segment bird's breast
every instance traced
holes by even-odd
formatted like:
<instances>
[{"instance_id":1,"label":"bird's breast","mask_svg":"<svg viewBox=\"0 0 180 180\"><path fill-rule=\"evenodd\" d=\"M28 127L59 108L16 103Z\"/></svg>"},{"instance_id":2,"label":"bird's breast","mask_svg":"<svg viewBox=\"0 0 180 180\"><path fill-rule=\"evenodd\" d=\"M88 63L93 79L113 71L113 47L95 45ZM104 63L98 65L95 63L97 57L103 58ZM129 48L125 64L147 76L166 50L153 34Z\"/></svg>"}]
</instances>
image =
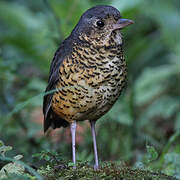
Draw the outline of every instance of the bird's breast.
<instances>
[{"instance_id":1,"label":"bird's breast","mask_svg":"<svg viewBox=\"0 0 180 180\"><path fill-rule=\"evenodd\" d=\"M71 122L74 120L84 120L88 118L90 120L95 120L97 119L109 110L117 99L125 85L126 79L126 64L123 55L121 47L114 47L106 49L106 47L97 49L92 47L85 48L77 47L73 52L71 57L65 60L60 68L60 77L59 81L56 86L59 90L55 94L53 97L53 110L67 121Z\"/></svg>"},{"instance_id":2,"label":"bird's breast","mask_svg":"<svg viewBox=\"0 0 180 180\"><path fill-rule=\"evenodd\" d=\"M117 99L121 93L124 88L126 84L126 72L127 74L126 66L123 55L121 56L116 56L112 58L107 58L108 63L104 64L103 68L101 68L101 78L99 79L102 79L99 86L95 89L95 93L99 94L103 94L102 98L98 105L97 110L98 108L97 115L100 116L105 113L110 109Z\"/></svg>"}]
</instances>

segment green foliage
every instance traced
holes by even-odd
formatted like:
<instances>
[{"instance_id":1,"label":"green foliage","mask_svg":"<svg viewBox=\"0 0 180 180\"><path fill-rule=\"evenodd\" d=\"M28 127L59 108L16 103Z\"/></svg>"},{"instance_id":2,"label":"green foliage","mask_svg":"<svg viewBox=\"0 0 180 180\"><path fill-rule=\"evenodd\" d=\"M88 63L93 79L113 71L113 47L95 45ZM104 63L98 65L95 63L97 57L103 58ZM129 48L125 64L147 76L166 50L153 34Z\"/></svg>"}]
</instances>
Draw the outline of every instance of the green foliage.
<instances>
[{"instance_id":1,"label":"green foliage","mask_svg":"<svg viewBox=\"0 0 180 180\"><path fill-rule=\"evenodd\" d=\"M112 179L125 179L129 180L134 179L144 179L151 180L149 179L158 180L168 180L173 179L173 180L177 179L159 172L155 173L147 170L137 169L132 169L126 166L121 166L114 163L110 162L103 163L101 169L97 171L94 171L94 169L86 164L81 162L80 161L77 165L77 169L73 169L71 164L69 162L68 166L64 166L63 164L55 167L47 166L45 169L44 167L37 171L43 176L44 180L52 180L71 179L85 180L98 179L105 179L103 180Z\"/></svg>"},{"instance_id":2,"label":"green foliage","mask_svg":"<svg viewBox=\"0 0 180 180\"><path fill-rule=\"evenodd\" d=\"M60 154L56 153L58 152L48 151L42 151L39 153L33 154L33 156L31 157L36 158L39 160L43 160L47 162L48 164L52 165L60 163L64 163L65 162L64 159L61 158Z\"/></svg>"},{"instance_id":3,"label":"green foliage","mask_svg":"<svg viewBox=\"0 0 180 180\"><path fill-rule=\"evenodd\" d=\"M126 0L89 0L85 1L77 0L44 0L34 1L12 0L2 0L0 3L0 83L0 138L10 146L5 146L0 142L0 155L5 158L6 152L8 149L8 157L14 157L18 154L23 154L25 162L37 165L44 165L41 170L49 173L55 162L52 157L63 163L67 159L71 159L70 146L67 135L64 130L57 136L61 136L58 140L54 140L54 136L48 137L42 136L42 114L38 118L34 118L35 111L41 113L43 94L47 81L50 63L54 53L63 39L69 35L82 13L87 9L98 4L106 4L113 5L121 11L122 17L135 20L135 24L123 31L124 41L124 50L128 65L128 76L129 82L126 90L109 113L108 113L97 122L97 136L99 155L101 160L119 161L122 160L134 167L141 166L151 171L156 171L160 170L166 174L180 178L179 160L180 148L180 135L179 137L180 126L180 38L179 34L180 24L179 0L157 0L148 1L138 0L134 1ZM83 130L83 136L78 146L77 153L77 158L82 161L88 160L92 161L93 157L92 140L89 127L85 126ZM71 164L69 160L69 166L65 166L63 173L71 175ZM5 161L0 161L0 168L3 169ZM44 161L44 159L48 160L52 163L48 166ZM12 174L14 179L18 179L17 175ZM79 167L88 168L80 163ZM36 153L36 159L31 157ZM42 159L37 162L37 156ZM87 172L92 173L92 168ZM38 155L37 152L44 151ZM13 145L13 150L9 147ZM58 153L52 153L52 150ZM50 153L48 157L46 152ZM49 170L44 170L48 167Z\"/></svg>"},{"instance_id":4,"label":"green foliage","mask_svg":"<svg viewBox=\"0 0 180 180\"><path fill-rule=\"evenodd\" d=\"M23 179L23 180L27 179L36 180L34 179L41 180L42 180L42 177L33 169L32 168L21 161L19 160L23 158L23 156L21 155L16 155L15 157L11 158L10 158L4 155L9 151L13 149L12 148L11 146L6 146L1 140L0 143L0 160L5 161L11 161L11 163L9 163L3 166L0 171L0 179ZM28 173L25 173L25 172L25 168L30 172ZM32 177L29 173L35 175L33 176Z\"/></svg>"},{"instance_id":5,"label":"green foliage","mask_svg":"<svg viewBox=\"0 0 180 180\"><path fill-rule=\"evenodd\" d=\"M4 157L5 157L5 153L8 151L12 150L12 147L10 146L5 146L3 142L1 140L0 142L0 155Z\"/></svg>"},{"instance_id":6,"label":"green foliage","mask_svg":"<svg viewBox=\"0 0 180 180\"><path fill-rule=\"evenodd\" d=\"M152 146L147 145L146 147L147 151L147 154L145 156L145 161L144 159L145 163L149 164L147 163L149 163L156 160L158 158L158 154L154 147Z\"/></svg>"},{"instance_id":7,"label":"green foliage","mask_svg":"<svg viewBox=\"0 0 180 180\"><path fill-rule=\"evenodd\" d=\"M42 161L45 161L43 166L38 169L37 172L28 165L19 160L24 156L18 155L13 158L5 157L6 152L13 148L9 146L5 146L3 142L0 140L1 146L1 150L2 148L0 159L4 161L11 161L12 163L5 164L0 171L0 179L21 179L25 180L28 179L32 180L36 180L46 179L89 179L122 179L157 179L162 180L177 179L167 175L160 172L152 172L148 167L144 168L131 168L122 163L106 162L102 163L100 169L96 171L90 166L88 162L84 162L78 161L77 164L77 168L73 170L73 165L74 165L71 161L67 161L59 157L62 157L55 152L45 151L40 152L33 155L34 158L37 158ZM175 174L174 171L179 175L178 166L177 167L174 165L179 165L179 156L175 154L167 154L165 158L168 165L165 171L169 174ZM157 159L157 153L153 146L147 146L147 153L145 157L145 161L146 165L153 161ZM25 172L25 167L29 172Z\"/></svg>"},{"instance_id":8,"label":"green foliage","mask_svg":"<svg viewBox=\"0 0 180 180\"><path fill-rule=\"evenodd\" d=\"M42 153L38 153L32 156L39 158L37 159L46 161L45 165L42 166L38 171L43 177L43 178L47 180L50 179L83 179L133 179L164 179L162 180L176 179L171 176L167 176L167 175L160 172L153 172L150 170L148 170L144 168L131 168L122 163L105 162L101 164L101 168L95 172L92 166L90 166L88 162L84 162L78 161L77 164L77 168L73 169L74 164L70 161L67 161L59 158L60 156L56 152L44 151L40 152ZM149 146L147 146L147 152L146 159L147 163L157 159L157 153L154 148L155 147Z\"/></svg>"}]
</instances>

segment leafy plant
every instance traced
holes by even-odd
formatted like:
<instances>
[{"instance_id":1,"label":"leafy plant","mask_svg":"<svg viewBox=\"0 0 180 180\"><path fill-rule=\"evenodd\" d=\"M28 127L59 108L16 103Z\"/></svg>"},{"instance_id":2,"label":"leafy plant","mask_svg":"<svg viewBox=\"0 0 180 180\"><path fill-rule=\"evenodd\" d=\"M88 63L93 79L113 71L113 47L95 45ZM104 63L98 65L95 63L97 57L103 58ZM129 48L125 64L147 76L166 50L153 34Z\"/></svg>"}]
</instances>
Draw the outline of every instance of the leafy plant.
<instances>
[{"instance_id":1,"label":"leafy plant","mask_svg":"<svg viewBox=\"0 0 180 180\"><path fill-rule=\"evenodd\" d=\"M10 146L6 146L1 140L0 143L0 159L4 161L11 161L11 163L9 163L3 166L0 171L0 179L9 179L20 178L20 177L24 179L31 178L33 180L35 176L38 179L36 180L42 180L42 177L33 169L32 168L21 161L19 160L23 158L23 156L21 155L16 155L15 157L11 158L5 156L5 152L6 153L11 150L12 150L12 147ZM29 174L30 173L25 173L25 168L31 173L34 175L34 177Z\"/></svg>"}]
</instances>

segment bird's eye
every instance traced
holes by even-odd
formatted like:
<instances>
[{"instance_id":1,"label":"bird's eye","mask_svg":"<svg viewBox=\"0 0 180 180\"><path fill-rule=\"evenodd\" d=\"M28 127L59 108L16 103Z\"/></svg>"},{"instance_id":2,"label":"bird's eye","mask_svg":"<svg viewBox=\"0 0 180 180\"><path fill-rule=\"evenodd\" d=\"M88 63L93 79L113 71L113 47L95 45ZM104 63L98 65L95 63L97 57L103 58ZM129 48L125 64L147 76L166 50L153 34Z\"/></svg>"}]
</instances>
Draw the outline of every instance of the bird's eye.
<instances>
[{"instance_id":1,"label":"bird's eye","mask_svg":"<svg viewBox=\"0 0 180 180\"><path fill-rule=\"evenodd\" d=\"M97 26L102 28L104 26L104 22L102 20L98 20L96 23Z\"/></svg>"}]
</instances>

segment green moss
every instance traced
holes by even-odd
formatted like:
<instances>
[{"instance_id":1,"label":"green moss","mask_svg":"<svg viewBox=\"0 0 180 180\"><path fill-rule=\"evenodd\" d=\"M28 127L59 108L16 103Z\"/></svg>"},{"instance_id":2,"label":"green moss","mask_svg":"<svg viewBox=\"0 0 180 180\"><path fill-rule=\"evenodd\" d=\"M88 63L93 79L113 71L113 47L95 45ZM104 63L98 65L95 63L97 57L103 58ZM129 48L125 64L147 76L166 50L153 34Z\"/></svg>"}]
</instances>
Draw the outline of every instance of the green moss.
<instances>
[{"instance_id":1,"label":"green moss","mask_svg":"<svg viewBox=\"0 0 180 180\"><path fill-rule=\"evenodd\" d=\"M129 167L115 164L116 163L111 162L107 162L102 164L101 168L97 171L94 171L93 167L90 166L86 163L81 163L79 162L76 169L73 169L71 163L70 165L66 164L61 164L53 166L54 165L48 165L45 167L41 167L38 171L45 180L59 180L63 179L64 180L68 179L79 180L84 180L101 179L105 179L103 180L110 179L130 180L134 179L151 180L151 179L156 180L156 179L161 180L175 180L176 178L163 174L160 172L152 172L147 170L137 169L133 169Z\"/></svg>"},{"instance_id":2,"label":"green moss","mask_svg":"<svg viewBox=\"0 0 180 180\"><path fill-rule=\"evenodd\" d=\"M1 140L0 143L0 160L7 161L11 162L3 166L0 172L0 179L9 180L21 179L24 180L43 180L41 179L48 180L71 180L69 179L78 180L91 180L98 179L107 180L111 179L112 180L116 179L125 180L166 180L175 180L176 178L167 175L160 172L153 172L149 170L143 169L132 168L125 165L124 163L118 164L114 162L106 162L102 163L100 169L96 171L93 168L88 162L80 162L82 161L77 162L77 168L73 170L73 164L71 161L67 161L63 159L55 152L43 151L39 153L33 155L33 157L39 159L43 164L41 168L37 168L37 172L31 167L20 160L22 157L22 155L15 156L14 158L5 157L6 152L13 148L9 146L5 146ZM148 146L151 158L155 159L156 158L154 149Z\"/></svg>"}]
</instances>

